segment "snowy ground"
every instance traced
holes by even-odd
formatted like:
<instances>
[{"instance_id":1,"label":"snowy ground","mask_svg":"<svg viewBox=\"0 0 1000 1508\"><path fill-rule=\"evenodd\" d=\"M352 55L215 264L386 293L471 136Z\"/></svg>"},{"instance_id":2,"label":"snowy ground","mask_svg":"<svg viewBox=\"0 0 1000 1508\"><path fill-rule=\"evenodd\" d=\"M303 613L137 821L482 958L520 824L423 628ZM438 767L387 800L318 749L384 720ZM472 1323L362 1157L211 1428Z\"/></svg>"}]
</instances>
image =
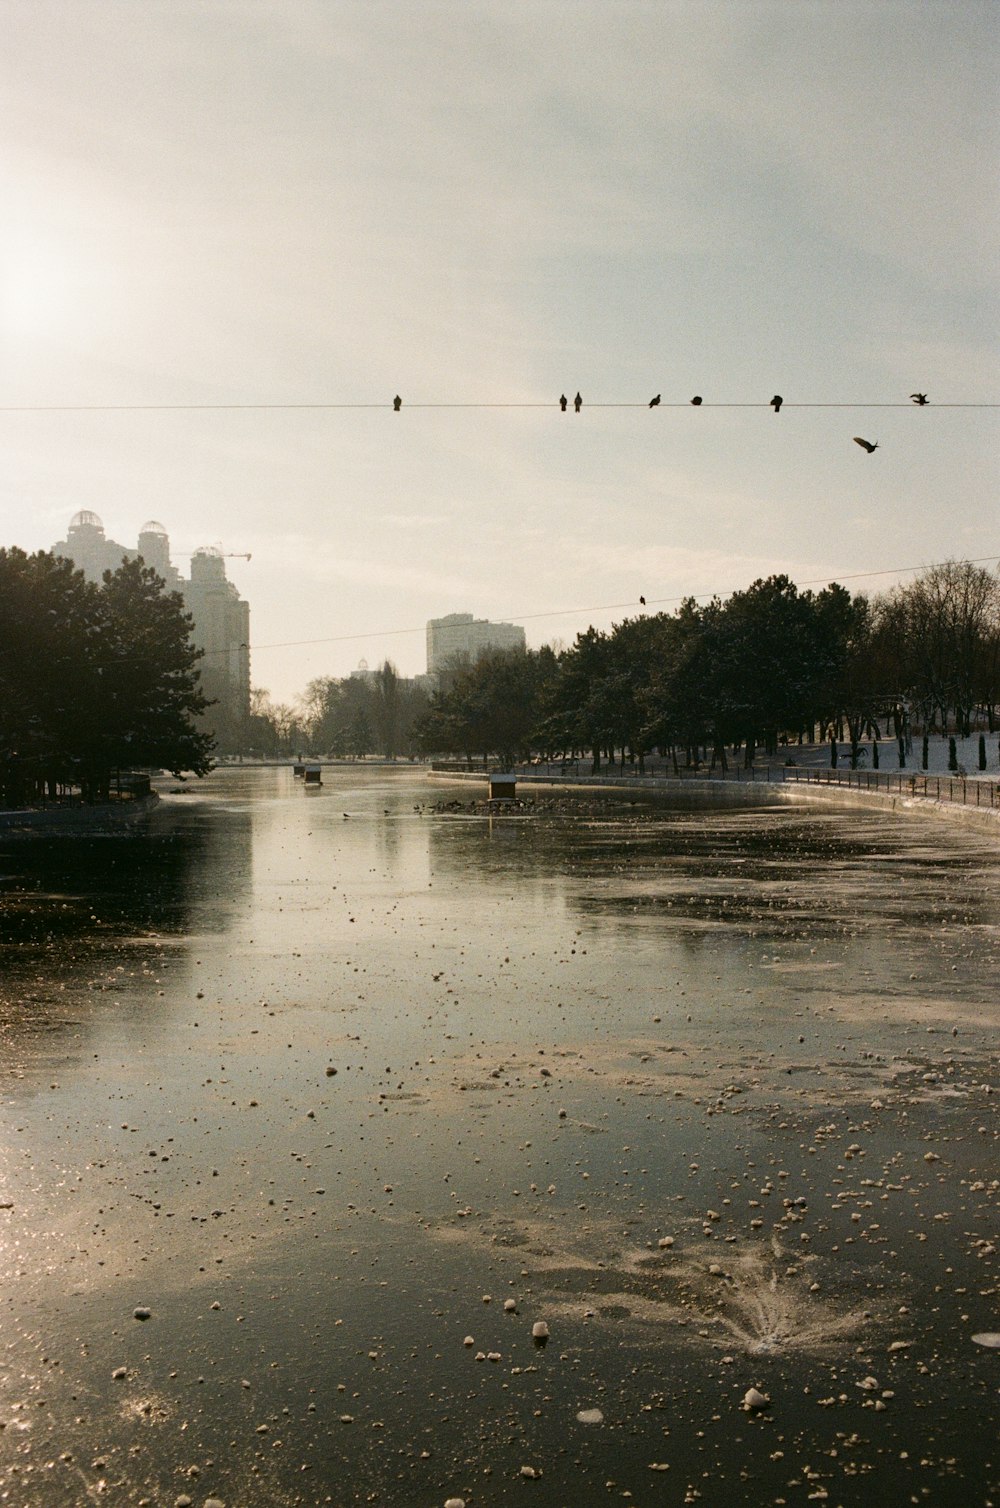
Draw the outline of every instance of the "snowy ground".
<instances>
[{"instance_id":1,"label":"snowy ground","mask_svg":"<svg viewBox=\"0 0 1000 1508\"><path fill-rule=\"evenodd\" d=\"M926 772L922 763L922 735L913 735L905 755L905 770L910 774L948 775L957 773L968 778L1000 782L1000 733L985 733L987 769L979 771L979 732L966 739L955 737L958 772L949 771L949 736L930 735ZM769 758L759 749L754 766L760 770L769 765L775 770L791 763L800 768L830 769L830 743L791 745L781 747L776 755ZM897 741L891 737L879 741L879 769L881 773L898 773L900 769ZM538 762L540 769L554 772L564 770L590 774L590 757L573 761ZM655 754L645 759L645 773L649 775L671 775L674 769L670 761ZM862 743L858 769L869 770L874 769L871 740ZM850 770L850 743L838 742L838 771ZM605 775L623 773L617 761L603 765ZM636 765L625 763L624 774L636 773ZM729 771L734 773L737 763L730 756Z\"/></svg>"},{"instance_id":2,"label":"snowy ground","mask_svg":"<svg viewBox=\"0 0 1000 1508\"><path fill-rule=\"evenodd\" d=\"M1000 733L985 733L987 770L979 771L979 734L975 733L969 739L955 738L958 773L970 778L1000 781ZM820 745L790 746L769 762L776 765L791 759L798 766L813 768L830 768L830 745L826 743ZM926 774L947 775L949 756L949 737L938 735L929 736ZM900 767L896 740L889 738L879 742L879 769L884 772L898 772ZM912 737L906 751L906 771L917 774L925 773L922 762L922 735ZM850 768L850 743L838 743L838 768ZM871 741L862 744L861 768L873 769Z\"/></svg>"}]
</instances>

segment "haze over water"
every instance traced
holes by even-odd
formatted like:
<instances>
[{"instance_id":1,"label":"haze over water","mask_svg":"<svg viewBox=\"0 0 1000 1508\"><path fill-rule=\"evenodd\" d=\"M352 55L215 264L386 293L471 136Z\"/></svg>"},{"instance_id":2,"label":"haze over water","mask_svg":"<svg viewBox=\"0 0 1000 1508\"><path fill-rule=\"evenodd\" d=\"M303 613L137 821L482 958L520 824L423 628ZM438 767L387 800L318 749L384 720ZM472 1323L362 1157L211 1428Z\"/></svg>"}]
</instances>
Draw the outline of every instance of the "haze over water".
<instances>
[{"instance_id":1,"label":"haze over water","mask_svg":"<svg viewBox=\"0 0 1000 1508\"><path fill-rule=\"evenodd\" d=\"M747 1503L990 1503L997 1488L998 1350L973 1339L997 1333L996 979L1000 898L993 832L860 810L638 806L586 797L492 819L465 808L473 792L430 783L423 771L336 768L313 793L284 770L220 770L187 796L168 796L143 837L0 846L0 1503L55 1508L84 1503L426 1505ZM741 1407L752 1385L771 1400L760 1412Z\"/></svg>"}]
</instances>

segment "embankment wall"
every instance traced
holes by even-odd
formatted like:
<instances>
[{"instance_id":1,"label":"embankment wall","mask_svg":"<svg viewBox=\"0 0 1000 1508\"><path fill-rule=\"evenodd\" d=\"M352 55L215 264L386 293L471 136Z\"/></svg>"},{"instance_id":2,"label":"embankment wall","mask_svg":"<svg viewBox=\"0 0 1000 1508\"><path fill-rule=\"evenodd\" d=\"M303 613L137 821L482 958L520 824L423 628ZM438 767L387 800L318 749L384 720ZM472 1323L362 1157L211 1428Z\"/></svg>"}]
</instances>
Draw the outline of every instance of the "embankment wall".
<instances>
[{"instance_id":1,"label":"embankment wall","mask_svg":"<svg viewBox=\"0 0 1000 1508\"><path fill-rule=\"evenodd\" d=\"M518 775L517 788L562 789L669 796L672 804L700 806L710 797L712 804L737 806L789 804L903 812L984 828L1000 835L1000 808L978 807L954 801L836 785L813 786L805 783L774 781L757 782L691 779L673 780L664 777L634 776L547 776ZM448 783L475 783L486 788L487 773L430 771L430 779Z\"/></svg>"}]
</instances>

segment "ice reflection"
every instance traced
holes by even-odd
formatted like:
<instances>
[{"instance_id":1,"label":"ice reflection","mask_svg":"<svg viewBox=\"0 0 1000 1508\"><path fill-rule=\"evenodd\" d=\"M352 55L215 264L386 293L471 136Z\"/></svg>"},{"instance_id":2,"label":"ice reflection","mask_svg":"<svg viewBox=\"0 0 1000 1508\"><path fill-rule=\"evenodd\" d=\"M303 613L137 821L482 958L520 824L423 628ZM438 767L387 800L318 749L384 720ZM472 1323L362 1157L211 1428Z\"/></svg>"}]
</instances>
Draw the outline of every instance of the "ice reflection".
<instances>
[{"instance_id":1,"label":"ice reflection","mask_svg":"<svg viewBox=\"0 0 1000 1508\"><path fill-rule=\"evenodd\" d=\"M968 1413L989 1403L994 1323L996 976L1000 893L991 834L853 813L588 808L509 819L431 811L441 792L420 774L338 769L311 795L286 770L219 772L194 796L168 801L147 840L126 852L34 849L32 876L4 882L23 910L0 984L0 1282L7 1307L0 1415L0 1492L20 1508L77 1508L86 1492L128 1503L217 1499L250 1506L378 1503L417 1508L457 1495L506 1508L525 1492L520 1463L538 1462L548 1502L606 1503L608 1481L645 1502L651 1460L686 1484L754 1478L755 1502L787 1496L787 1481L856 1430L863 1380L891 1368L875 1452L890 1449L909 1496L957 1471L986 1489ZM773 1397L787 1457L775 1463L739 1406L750 1382ZM578 1438L577 1415L599 1403L606 1423ZM549 1324L549 1346L533 1345L534 1321Z\"/></svg>"},{"instance_id":2,"label":"ice reflection","mask_svg":"<svg viewBox=\"0 0 1000 1508\"><path fill-rule=\"evenodd\" d=\"M92 1050L114 1022L135 1042L143 1040L151 1021L172 1014L165 977L202 929L218 936L229 926L250 881L251 823L249 812L220 811L192 800L178 821L175 811L159 811L144 830L120 837L45 840L11 845L3 858L0 901L0 1078L25 1080L31 1063L54 1065Z\"/></svg>"}]
</instances>

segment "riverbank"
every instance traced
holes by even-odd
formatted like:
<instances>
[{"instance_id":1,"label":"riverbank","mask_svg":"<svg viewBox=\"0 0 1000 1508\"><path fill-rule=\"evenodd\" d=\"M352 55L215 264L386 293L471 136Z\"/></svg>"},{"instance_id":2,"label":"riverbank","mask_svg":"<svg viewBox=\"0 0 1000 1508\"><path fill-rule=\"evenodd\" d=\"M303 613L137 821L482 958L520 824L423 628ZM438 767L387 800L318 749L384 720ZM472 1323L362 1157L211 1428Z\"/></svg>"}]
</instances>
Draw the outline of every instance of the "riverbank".
<instances>
[{"instance_id":1,"label":"riverbank","mask_svg":"<svg viewBox=\"0 0 1000 1508\"><path fill-rule=\"evenodd\" d=\"M708 800L713 806L813 805L830 808L875 808L887 812L911 812L1000 832L1000 806L965 805L929 795L882 791L857 787L760 781L756 783L713 780L653 778L638 779L576 776L556 777L518 776L518 782L540 791L560 789L623 797L668 797L672 806L703 807ZM451 775L431 771L431 779L485 784L486 777L467 773ZM495 811L503 811L504 801L485 802Z\"/></svg>"},{"instance_id":2,"label":"riverbank","mask_svg":"<svg viewBox=\"0 0 1000 1508\"><path fill-rule=\"evenodd\" d=\"M674 802L702 804L708 796L715 805L773 804L780 802L915 812L997 829L1000 818L1000 776L990 734L993 766L978 771L978 736L955 740L957 770L949 770L949 739L941 737L930 740L924 769L918 740L907 753L908 768L896 768L895 744L882 748L883 769L849 769L842 747L838 765L831 768L829 744L788 747L781 756L746 769L735 763L724 773L717 769L675 771L664 763L647 762L646 769L611 767L592 775L588 761L567 761L516 767L517 785L665 796ZM451 768L439 762L429 771L433 779L485 784L489 771ZM886 748L891 748L893 759L890 768Z\"/></svg>"},{"instance_id":3,"label":"riverbank","mask_svg":"<svg viewBox=\"0 0 1000 1508\"><path fill-rule=\"evenodd\" d=\"M605 761L602 772L603 778L704 778L755 781L784 778L799 772L827 772L858 777L935 777L1000 782L1000 736L997 732L982 735L985 739L986 769L979 770L979 732L964 738L937 734L929 738L925 764L921 737L913 737L904 749L905 765L901 767L895 740L881 740L877 746L869 742L860 745L858 769L850 771L850 746L840 741L837 745L837 763L831 764L831 743L785 744L769 756L758 750L751 767L745 768L741 756L731 761L725 774L720 773L717 764L704 761L696 768L682 767L678 774L669 758L658 753L647 755L641 772L636 762ZM526 774L590 774L591 758L569 758L542 760L516 766ZM472 773L485 773L484 764L454 759L446 763ZM955 746L955 769L949 768L952 740ZM446 761L434 764L440 769Z\"/></svg>"}]
</instances>

